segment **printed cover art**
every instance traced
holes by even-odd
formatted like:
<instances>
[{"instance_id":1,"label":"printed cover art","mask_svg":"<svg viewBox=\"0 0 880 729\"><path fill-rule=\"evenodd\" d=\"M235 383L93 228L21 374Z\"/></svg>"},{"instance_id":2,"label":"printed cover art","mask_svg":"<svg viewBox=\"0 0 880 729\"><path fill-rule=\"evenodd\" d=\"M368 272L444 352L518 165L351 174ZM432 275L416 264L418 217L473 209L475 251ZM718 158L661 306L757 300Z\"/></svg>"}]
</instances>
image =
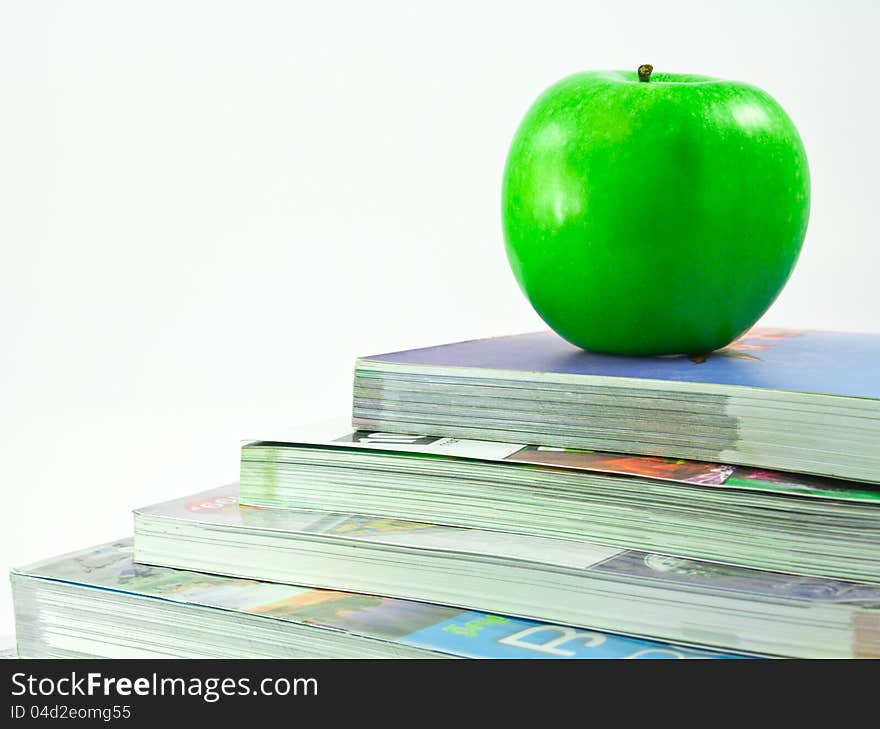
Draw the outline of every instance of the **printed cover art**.
<instances>
[{"instance_id":1,"label":"printed cover art","mask_svg":"<svg viewBox=\"0 0 880 729\"><path fill-rule=\"evenodd\" d=\"M724 658L736 656L612 634L570 628L399 599L246 580L133 563L130 538L49 560L19 571L14 574L67 582L99 589L129 593L349 632L354 634L466 657L552 658Z\"/></svg>"},{"instance_id":2,"label":"printed cover art","mask_svg":"<svg viewBox=\"0 0 880 729\"><path fill-rule=\"evenodd\" d=\"M502 461L557 469L611 474L690 484L751 490L797 496L880 503L880 489L875 485L849 482L831 478L690 460L542 446L538 446L419 435L396 434L365 430L353 430L345 422L333 421L279 433L271 438L244 444L241 459L265 458L267 449L272 453L271 458L284 459L283 449L314 445L333 448L375 450L395 454L420 454L494 462ZM253 455L259 447L260 456ZM280 450L272 451L274 445Z\"/></svg>"},{"instance_id":3,"label":"printed cover art","mask_svg":"<svg viewBox=\"0 0 880 729\"><path fill-rule=\"evenodd\" d=\"M236 487L232 485L141 510L146 513L213 524L235 524L258 529L268 528L422 549L495 556L539 564L547 568L582 570L617 577L656 581L664 587L686 586L743 593L750 598L758 597L825 603L853 603L861 607L880 610L880 586L828 578L797 575L570 540L439 525L380 517L273 509L238 504Z\"/></svg>"},{"instance_id":4,"label":"printed cover art","mask_svg":"<svg viewBox=\"0 0 880 729\"><path fill-rule=\"evenodd\" d=\"M597 572L636 577L700 587L743 592L758 596L808 601L814 603L843 603L874 611L880 611L880 585L851 582L829 578L823 578L753 569L662 554L648 553L636 550L626 550L591 568Z\"/></svg>"},{"instance_id":5,"label":"printed cover art","mask_svg":"<svg viewBox=\"0 0 880 729\"><path fill-rule=\"evenodd\" d=\"M629 357L586 352L550 331L462 342L361 358L358 364L385 363L426 367L528 372L558 375L578 375L736 386L876 399L880 398L880 334L866 334L779 329L754 328L728 346L711 354L704 361L683 356Z\"/></svg>"},{"instance_id":6,"label":"printed cover art","mask_svg":"<svg viewBox=\"0 0 880 729\"><path fill-rule=\"evenodd\" d=\"M470 658L616 659L746 658L740 655L715 653L676 645L661 644L654 641L566 626L543 624L521 619L468 611L443 622L407 636L404 640L407 644L451 653Z\"/></svg>"}]
</instances>

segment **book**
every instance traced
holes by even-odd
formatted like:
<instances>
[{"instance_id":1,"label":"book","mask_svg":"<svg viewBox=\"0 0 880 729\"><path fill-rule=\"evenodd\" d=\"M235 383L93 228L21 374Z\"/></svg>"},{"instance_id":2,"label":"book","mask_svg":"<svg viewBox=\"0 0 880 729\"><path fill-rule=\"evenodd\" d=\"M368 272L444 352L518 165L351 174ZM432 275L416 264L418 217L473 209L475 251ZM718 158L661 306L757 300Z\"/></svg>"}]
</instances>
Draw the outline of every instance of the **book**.
<instances>
[{"instance_id":1,"label":"book","mask_svg":"<svg viewBox=\"0 0 880 729\"><path fill-rule=\"evenodd\" d=\"M463 528L368 516L240 506L235 486L228 486L135 511L135 560L143 563L280 582L292 581L322 588L384 595L480 611L491 611L549 623L571 625L665 641L744 653L804 657L880 657L880 586L758 570L586 542Z\"/></svg>"},{"instance_id":2,"label":"book","mask_svg":"<svg viewBox=\"0 0 880 729\"><path fill-rule=\"evenodd\" d=\"M355 367L353 421L358 429L490 440L678 458L797 472L872 483L880 481L880 335L757 328L707 358L669 357L626 357L591 353L577 348L550 331L464 342L359 358Z\"/></svg>"},{"instance_id":3,"label":"book","mask_svg":"<svg viewBox=\"0 0 880 729\"><path fill-rule=\"evenodd\" d=\"M377 596L254 581L133 563L130 538L47 560L12 573L19 656L28 658L93 657L329 658L333 657L428 658L677 658L723 658L739 656L611 634L539 623L498 615Z\"/></svg>"},{"instance_id":4,"label":"book","mask_svg":"<svg viewBox=\"0 0 880 729\"><path fill-rule=\"evenodd\" d=\"M770 570L859 581L880 582L880 489L873 485L741 466L465 439L353 430L343 422L305 427L242 445L240 499L246 505L359 514L585 541Z\"/></svg>"}]
</instances>

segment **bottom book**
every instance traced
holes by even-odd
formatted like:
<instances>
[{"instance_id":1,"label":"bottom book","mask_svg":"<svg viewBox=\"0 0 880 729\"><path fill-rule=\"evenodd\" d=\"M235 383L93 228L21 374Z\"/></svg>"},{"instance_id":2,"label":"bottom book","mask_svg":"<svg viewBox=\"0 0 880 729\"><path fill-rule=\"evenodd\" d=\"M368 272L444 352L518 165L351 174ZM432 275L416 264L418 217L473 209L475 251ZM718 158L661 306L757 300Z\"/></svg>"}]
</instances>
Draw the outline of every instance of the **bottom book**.
<instances>
[{"instance_id":1,"label":"bottom book","mask_svg":"<svg viewBox=\"0 0 880 729\"><path fill-rule=\"evenodd\" d=\"M406 600L225 577L134 563L129 538L38 563L11 573L19 655L28 658L74 657L359 658L645 658L732 658L741 656L612 634Z\"/></svg>"}]
</instances>

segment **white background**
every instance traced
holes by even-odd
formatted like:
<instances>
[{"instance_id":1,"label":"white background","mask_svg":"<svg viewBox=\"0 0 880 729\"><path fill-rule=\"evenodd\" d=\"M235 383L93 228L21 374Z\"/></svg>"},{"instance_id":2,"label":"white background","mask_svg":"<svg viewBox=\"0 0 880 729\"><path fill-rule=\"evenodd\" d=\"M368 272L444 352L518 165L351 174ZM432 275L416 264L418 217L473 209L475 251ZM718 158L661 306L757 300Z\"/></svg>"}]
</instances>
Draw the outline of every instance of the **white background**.
<instances>
[{"instance_id":1,"label":"white background","mask_svg":"<svg viewBox=\"0 0 880 729\"><path fill-rule=\"evenodd\" d=\"M764 324L878 331L877 171L880 166L876 42L880 16L876 3L689 2L388 3L290 2L55 2L6 0L0 6L0 456L4 505L0 527L0 570L129 533L131 508L236 480L239 441L282 425L348 411L353 357L447 341L542 328L509 273L500 235L499 183L507 146L521 116L540 90L573 71L654 64L657 69L748 80L772 93L795 119L807 148L813 179L812 213L805 248L795 274ZM0 595L0 633L11 631L11 606L5 580Z\"/></svg>"}]
</instances>

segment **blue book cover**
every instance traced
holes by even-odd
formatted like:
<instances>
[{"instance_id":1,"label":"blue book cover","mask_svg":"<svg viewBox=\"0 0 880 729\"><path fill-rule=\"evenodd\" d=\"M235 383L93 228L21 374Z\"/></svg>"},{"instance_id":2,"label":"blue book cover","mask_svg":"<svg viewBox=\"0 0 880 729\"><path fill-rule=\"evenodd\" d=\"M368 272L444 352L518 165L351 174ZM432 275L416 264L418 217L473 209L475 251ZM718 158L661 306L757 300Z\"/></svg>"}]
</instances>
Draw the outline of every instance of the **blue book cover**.
<instances>
[{"instance_id":1,"label":"blue book cover","mask_svg":"<svg viewBox=\"0 0 880 729\"><path fill-rule=\"evenodd\" d=\"M713 652L625 636L594 631L472 611L462 612L447 620L406 635L399 640L405 644L469 658L615 659L746 658L741 655Z\"/></svg>"},{"instance_id":2,"label":"blue book cover","mask_svg":"<svg viewBox=\"0 0 880 729\"><path fill-rule=\"evenodd\" d=\"M759 328L752 330L733 343L701 360L683 356L633 357L600 354L584 351L550 331L462 342L361 358L360 363L385 363L443 368L462 368L543 373L570 376L592 376L744 387L873 399L880 399L880 334L871 334Z\"/></svg>"}]
</instances>

